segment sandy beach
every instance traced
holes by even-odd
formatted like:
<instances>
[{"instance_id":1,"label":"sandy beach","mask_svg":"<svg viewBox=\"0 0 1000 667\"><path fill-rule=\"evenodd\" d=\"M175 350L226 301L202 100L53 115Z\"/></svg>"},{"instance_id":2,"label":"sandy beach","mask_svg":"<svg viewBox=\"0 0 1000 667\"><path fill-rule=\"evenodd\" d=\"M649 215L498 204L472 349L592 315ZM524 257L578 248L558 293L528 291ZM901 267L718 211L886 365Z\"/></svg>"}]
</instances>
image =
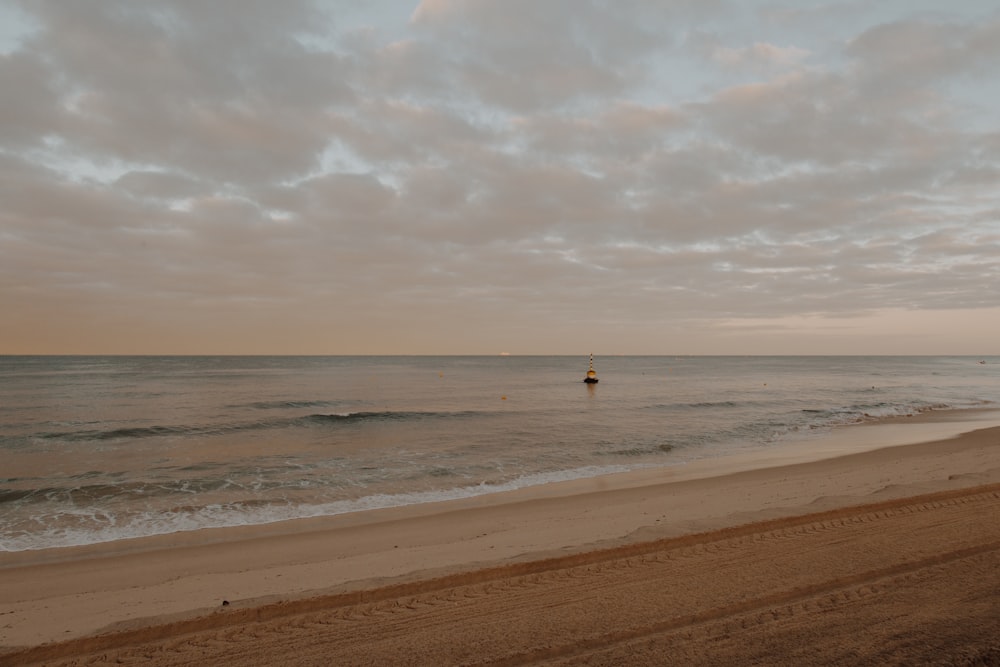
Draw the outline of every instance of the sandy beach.
<instances>
[{"instance_id":1,"label":"sandy beach","mask_svg":"<svg viewBox=\"0 0 1000 667\"><path fill-rule=\"evenodd\" d=\"M0 554L0 665L12 664L247 664L490 664L1000 664L1000 414L963 412L927 414L846 428L808 447L790 445L756 457L738 457L557 484L461 500L236 529L211 530L72 548Z\"/></svg>"}]
</instances>

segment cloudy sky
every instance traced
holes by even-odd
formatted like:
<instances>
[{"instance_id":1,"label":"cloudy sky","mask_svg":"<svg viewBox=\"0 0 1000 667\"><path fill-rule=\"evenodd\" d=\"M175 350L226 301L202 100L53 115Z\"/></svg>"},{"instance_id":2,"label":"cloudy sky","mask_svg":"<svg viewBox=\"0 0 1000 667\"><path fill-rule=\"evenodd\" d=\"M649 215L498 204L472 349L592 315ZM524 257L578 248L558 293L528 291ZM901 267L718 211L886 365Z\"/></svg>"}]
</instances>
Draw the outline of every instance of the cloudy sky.
<instances>
[{"instance_id":1,"label":"cloudy sky","mask_svg":"<svg viewBox=\"0 0 1000 667\"><path fill-rule=\"evenodd\" d=\"M281 0L0 0L0 353L559 354L1000 354L1000 10L995 0Z\"/></svg>"}]
</instances>

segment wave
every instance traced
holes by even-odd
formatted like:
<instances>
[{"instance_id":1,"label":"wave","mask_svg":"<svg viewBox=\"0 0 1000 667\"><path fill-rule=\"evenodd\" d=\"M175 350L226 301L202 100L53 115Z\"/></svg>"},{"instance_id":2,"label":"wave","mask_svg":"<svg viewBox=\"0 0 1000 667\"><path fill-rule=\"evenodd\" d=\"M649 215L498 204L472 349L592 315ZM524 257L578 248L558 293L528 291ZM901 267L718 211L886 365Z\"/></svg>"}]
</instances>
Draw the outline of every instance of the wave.
<instances>
[{"instance_id":1,"label":"wave","mask_svg":"<svg viewBox=\"0 0 1000 667\"><path fill-rule=\"evenodd\" d=\"M291 520L474 497L555 482L579 479L649 467L645 465L606 465L521 475L471 485L405 493L376 493L357 498L305 504L253 499L207 505L191 502L153 511L130 511L118 514L93 507L88 511L51 515L32 522L31 529L10 527L3 531L4 538L0 543L0 551L13 552L90 544L213 528L259 525Z\"/></svg>"},{"instance_id":2,"label":"wave","mask_svg":"<svg viewBox=\"0 0 1000 667\"><path fill-rule=\"evenodd\" d=\"M651 455L664 454L668 454L673 452L675 448L675 444L665 443L661 443L644 446L636 446L595 452L595 455L600 456L644 457Z\"/></svg>"},{"instance_id":3,"label":"wave","mask_svg":"<svg viewBox=\"0 0 1000 667\"><path fill-rule=\"evenodd\" d=\"M342 414L314 414L301 419L316 423L335 423L352 424L370 422L392 422L439 419L460 419L476 417L486 413L475 411L443 412L429 411L390 411L368 412L358 412Z\"/></svg>"},{"instance_id":4,"label":"wave","mask_svg":"<svg viewBox=\"0 0 1000 667\"><path fill-rule=\"evenodd\" d=\"M31 434L27 438L75 442L122 440L185 436L208 436L223 435L241 432L302 427L314 427L318 425L352 425L382 422L397 422L440 419L464 419L479 416L486 413L474 411L444 412L431 411L363 411L343 413L318 413L294 417L277 417L266 419L224 424L192 425L167 425L135 426L110 429L87 429L71 431L54 431Z\"/></svg>"},{"instance_id":5,"label":"wave","mask_svg":"<svg viewBox=\"0 0 1000 667\"><path fill-rule=\"evenodd\" d=\"M291 409L316 408L329 408L336 407L342 404L337 402L324 400L280 400L278 401L263 401L233 406L239 408L247 407L258 410Z\"/></svg>"},{"instance_id":6,"label":"wave","mask_svg":"<svg viewBox=\"0 0 1000 667\"><path fill-rule=\"evenodd\" d=\"M653 410L695 410L745 407L760 404L753 401L701 401L696 402L660 403L647 406L644 409Z\"/></svg>"},{"instance_id":7,"label":"wave","mask_svg":"<svg viewBox=\"0 0 1000 667\"><path fill-rule=\"evenodd\" d=\"M32 486L27 483L32 480L12 478L0 481L0 506L50 505L54 503L76 508L121 506L125 504L135 507L150 503L158 503L167 498L200 498L204 494L227 492L258 494L288 490L299 491L318 485L309 479L268 478L250 474L247 469L225 471L221 474L173 479L153 479L132 481L100 480L88 481L88 475L70 476L53 484ZM188 466L177 470L186 471L212 472L209 466Z\"/></svg>"},{"instance_id":8,"label":"wave","mask_svg":"<svg viewBox=\"0 0 1000 667\"><path fill-rule=\"evenodd\" d=\"M805 408L800 411L812 418L837 424L915 414L934 410L961 409L983 404L978 402L970 406L958 404L913 402L914 403L871 402L869 403L855 403L850 405L827 408Z\"/></svg>"}]
</instances>

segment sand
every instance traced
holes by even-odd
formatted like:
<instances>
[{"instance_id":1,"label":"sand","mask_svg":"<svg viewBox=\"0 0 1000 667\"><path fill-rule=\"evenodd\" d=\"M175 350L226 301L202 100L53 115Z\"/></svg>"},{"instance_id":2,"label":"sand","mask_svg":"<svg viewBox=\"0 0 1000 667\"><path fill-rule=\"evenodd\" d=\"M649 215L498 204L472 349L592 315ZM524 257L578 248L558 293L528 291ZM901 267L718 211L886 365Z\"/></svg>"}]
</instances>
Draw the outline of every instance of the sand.
<instances>
[{"instance_id":1,"label":"sand","mask_svg":"<svg viewBox=\"0 0 1000 667\"><path fill-rule=\"evenodd\" d=\"M806 447L790 445L761 456L742 456L454 501L239 529L215 530L67 549L0 554L0 664L292 665L367 664L603 664L1000 664L1000 413L929 413L877 425L853 426Z\"/></svg>"}]
</instances>

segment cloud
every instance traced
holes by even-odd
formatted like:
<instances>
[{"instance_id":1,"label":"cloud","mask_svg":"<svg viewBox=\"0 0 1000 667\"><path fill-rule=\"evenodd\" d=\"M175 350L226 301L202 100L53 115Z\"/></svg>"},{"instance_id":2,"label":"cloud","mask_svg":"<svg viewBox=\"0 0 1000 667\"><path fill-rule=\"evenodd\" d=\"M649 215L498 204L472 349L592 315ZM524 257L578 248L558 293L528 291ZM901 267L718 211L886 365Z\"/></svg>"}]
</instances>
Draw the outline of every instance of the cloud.
<instances>
[{"instance_id":1,"label":"cloud","mask_svg":"<svg viewBox=\"0 0 1000 667\"><path fill-rule=\"evenodd\" d=\"M859 68L870 69L870 77L883 85L891 85L895 88L920 85L954 75L985 75L995 67L1000 58L1000 19L994 18L978 24L933 23L921 20L904 20L872 27L850 42L846 49L846 54L857 59Z\"/></svg>"},{"instance_id":2,"label":"cloud","mask_svg":"<svg viewBox=\"0 0 1000 667\"><path fill-rule=\"evenodd\" d=\"M809 56L809 51L793 46L781 47L771 44L758 42L751 46L743 48L719 47L712 54L713 59L726 67L747 67L764 71L773 67L786 68L798 65Z\"/></svg>"},{"instance_id":3,"label":"cloud","mask_svg":"<svg viewBox=\"0 0 1000 667\"><path fill-rule=\"evenodd\" d=\"M997 310L1000 298L997 174L1000 170L1000 129L995 118L998 15L973 7L934 13L894 4L834 3L827 16L731 3L483 2L394 2L194 3L178 0L151 7L127 2L23 2L19 6L30 25L0 61L0 133L0 308L17 314L0 343L0 351L138 350L131 338L146 337L149 351L409 352L556 351L597 340L623 351L671 352L674 341L702 351L735 352L771 349L753 332L761 322L802 329L823 352L845 317L875 325L883 313ZM731 333L750 322L745 350ZM958 334L947 351L965 349Z\"/></svg>"}]
</instances>

